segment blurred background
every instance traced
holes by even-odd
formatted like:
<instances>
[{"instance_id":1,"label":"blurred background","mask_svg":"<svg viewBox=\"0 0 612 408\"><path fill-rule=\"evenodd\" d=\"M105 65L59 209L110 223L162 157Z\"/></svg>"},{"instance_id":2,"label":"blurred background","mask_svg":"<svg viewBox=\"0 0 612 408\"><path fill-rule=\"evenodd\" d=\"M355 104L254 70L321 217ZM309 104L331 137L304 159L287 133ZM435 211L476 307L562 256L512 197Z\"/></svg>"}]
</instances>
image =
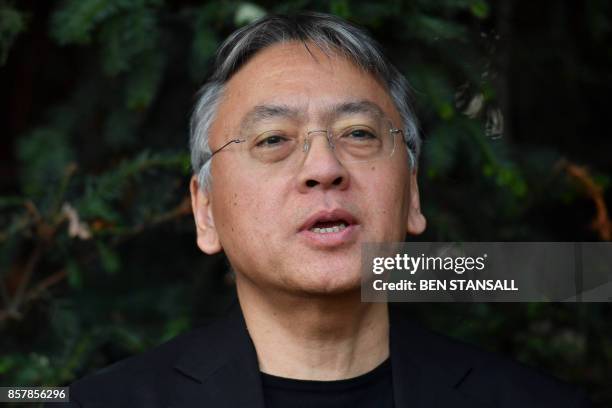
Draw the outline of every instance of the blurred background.
<instances>
[{"instance_id":1,"label":"blurred background","mask_svg":"<svg viewBox=\"0 0 612 408\"><path fill-rule=\"evenodd\" d=\"M0 385L63 385L120 359L144 351L221 313L234 297L233 282L223 255L207 257L197 250L189 200L188 119L199 88L207 76L216 47L232 31L268 13L314 10L334 13L367 28L410 82L424 140L420 171L421 202L430 225L420 241L608 241L612 239L611 206L612 142L606 123L612 89L612 3L604 0L576 1L397 0L393 1L271 1L69 0L62 1L0 0ZM433 329L515 359L585 388L599 407L612 406L612 304L537 304L403 304L401 308Z\"/></svg>"}]
</instances>

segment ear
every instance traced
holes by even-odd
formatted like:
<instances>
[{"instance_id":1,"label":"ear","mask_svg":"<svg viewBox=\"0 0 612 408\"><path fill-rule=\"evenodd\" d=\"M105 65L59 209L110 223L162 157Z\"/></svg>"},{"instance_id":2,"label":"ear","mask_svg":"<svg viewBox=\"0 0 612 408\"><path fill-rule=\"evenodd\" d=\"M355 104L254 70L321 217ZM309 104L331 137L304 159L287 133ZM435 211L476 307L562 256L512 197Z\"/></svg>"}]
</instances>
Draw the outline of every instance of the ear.
<instances>
[{"instance_id":1,"label":"ear","mask_svg":"<svg viewBox=\"0 0 612 408\"><path fill-rule=\"evenodd\" d=\"M409 203L407 223L407 232L412 235L419 235L425 230L427 222L423 214L421 213L419 193L417 179L417 170L415 169L410 172L409 187Z\"/></svg>"},{"instance_id":2,"label":"ear","mask_svg":"<svg viewBox=\"0 0 612 408\"><path fill-rule=\"evenodd\" d=\"M211 255L221 251L222 249L212 213L212 207L209 193L204 189L200 188L198 181L196 176L192 176L190 183L191 202L196 226L197 238L197 244L200 249L207 254Z\"/></svg>"}]
</instances>

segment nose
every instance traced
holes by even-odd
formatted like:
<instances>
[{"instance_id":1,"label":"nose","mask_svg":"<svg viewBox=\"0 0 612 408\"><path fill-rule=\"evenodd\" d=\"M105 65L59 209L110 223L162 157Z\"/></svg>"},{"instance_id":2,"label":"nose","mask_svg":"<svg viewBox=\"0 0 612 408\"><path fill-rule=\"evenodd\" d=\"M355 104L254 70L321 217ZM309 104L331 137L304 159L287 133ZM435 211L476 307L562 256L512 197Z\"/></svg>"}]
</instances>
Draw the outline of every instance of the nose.
<instances>
[{"instance_id":1,"label":"nose","mask_svg":"<svg viewBox=\"0 0 612 408\"><path fill-rule=\"evenodd\" d=\"M333 189L343 190L347 188L350 180L349 172L347 170L337 158L332 147L327 137L328 133L324 131L316 131L310 133L308 138L306 139L305 158L298 177L299 188L300 192L305 193L315 189L320 189L324 190Z\"/></svg>"}]
</instances>

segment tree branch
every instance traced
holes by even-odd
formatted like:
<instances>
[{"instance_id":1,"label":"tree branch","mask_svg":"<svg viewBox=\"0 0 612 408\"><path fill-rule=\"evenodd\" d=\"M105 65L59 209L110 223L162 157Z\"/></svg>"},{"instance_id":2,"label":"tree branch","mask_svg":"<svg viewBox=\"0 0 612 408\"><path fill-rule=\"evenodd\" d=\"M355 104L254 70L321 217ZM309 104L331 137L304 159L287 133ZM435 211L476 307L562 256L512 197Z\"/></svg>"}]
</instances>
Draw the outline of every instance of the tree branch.
<instances>
[{"instance_id":1,"label":"tree branch","mask_svg":"<svg viewBox=\"0 0 612 408\"><path fill-rule=\"evenodd\" d=\"M34 270L39 260L43 253L48 241L41 239L29 259L24 269L23 275L16 292L12 299L7 301L8 306L4 309L0 310L0 322L10 319L21 319L21 310L23 305L39 298L50 288L58 284L66 279L68 274L66 268L60 270L43 279L33 287L28 289ZM187 196L175 207L169 211L156 216L147 223L143 223L134 227L129 233L121 237L123 240L137 235L149 227L154 226L177 219L190 213L191 209L190 197ZM49 228L55 230L64 220L59 220L57 225L43 227L44 231L39 231L39 238L50 238L54 235L46 230ZM36 209L31 207L30 211L34 217L37 213Z\"/></svg>"},{"instance_id":2,"label":"tree branch","mask_svg":"<svg viewBox=\"0 0 612 408\"><path fill-rule=\"evenodd\" d=\"M566 171L567 175L581 186L589 198L595 203L596 213L591 225L592 229L596 231L602 240L607 241L612 240L612 224L604 198L602 187L597 184L589 172L586 167L580 166L563 159L559 162L559 166Z\"/></svg>"}]
</instances>

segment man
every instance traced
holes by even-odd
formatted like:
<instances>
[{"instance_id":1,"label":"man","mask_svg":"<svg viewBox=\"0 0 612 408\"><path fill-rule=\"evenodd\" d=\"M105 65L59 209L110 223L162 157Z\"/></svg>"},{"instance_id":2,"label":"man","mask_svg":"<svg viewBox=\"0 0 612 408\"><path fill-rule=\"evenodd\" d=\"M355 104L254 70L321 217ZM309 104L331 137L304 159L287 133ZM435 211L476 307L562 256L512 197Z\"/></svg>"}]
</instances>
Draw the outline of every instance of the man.
<instances>
[{"instance_id":1,"label":"man","mask_svg":"<svg viewBox=\"0 0 612 408\"><path fill-rule=\"evenodd\" d=\"M204 87L193 115L191 145L194 176L190 185L199 249L210 255L224 250L235 273L239 304L228 317L177 338L141 356L131 358L72 385L71 396L77 406L90 407L384 407L586 407L582 395L518 365L437 336L409 323L382 303L360 302L360 249L363 242L402 242L407 234L420 234L427 224L420 210L416 174L419 143L414 116L408 105L408 87L404 78L382 55L377 45L363 31L334 16L310 13L292 17L283 16L267 17L235 32L220 46L213 76Z\"/></svg>"}]
</instances>

